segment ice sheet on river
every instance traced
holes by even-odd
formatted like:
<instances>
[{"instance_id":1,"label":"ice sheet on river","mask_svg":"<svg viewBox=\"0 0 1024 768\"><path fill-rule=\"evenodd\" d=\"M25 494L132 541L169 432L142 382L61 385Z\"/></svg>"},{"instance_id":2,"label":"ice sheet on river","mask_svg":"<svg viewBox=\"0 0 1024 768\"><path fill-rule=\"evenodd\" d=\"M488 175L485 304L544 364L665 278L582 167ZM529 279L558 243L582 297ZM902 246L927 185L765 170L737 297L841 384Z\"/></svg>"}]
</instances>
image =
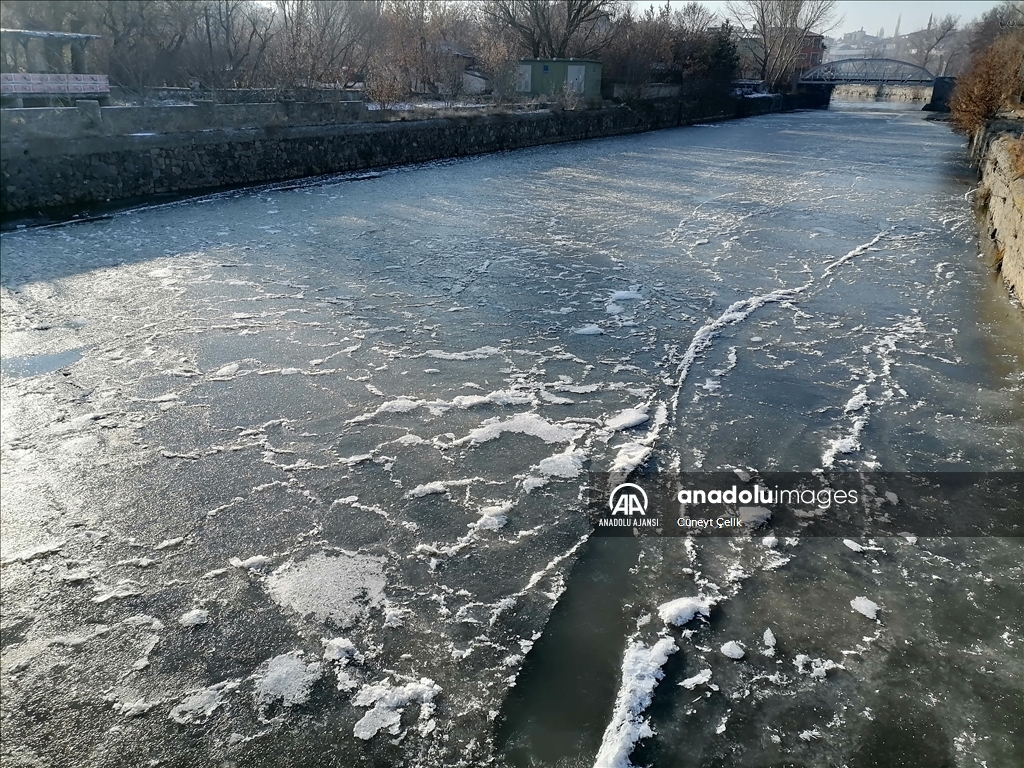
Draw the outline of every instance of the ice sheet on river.
<instances>
[{"instance_id":1,"label":"ice sheet on river","mask_svg":"<svg viewBox=\"0 0 1024 768\"><path fill-rule=\"evenodd\" d=\"M553 607L573 591L572 573L589 535L580 488L588 473L791 467L1020 467L1020 363L994 309L979 339L974 288L988 272L961 260L969 219L961 191L919 176L960 145L943 126L802 113L735 123L714 131L669 131L400 170L359 181L238 192L78 224L2 235L2 376L3 758L95 768L162 760L295 766L320 753L352 766L476 766L496 758L493 736L530 653L541 653ZM628 613L629 630L608 632L602 616L590 616L616 682L591 721L587 757L657 764L658 751L722 757L750 727L778 738L760 745L777 762L840 763L850 755L855 710L887 711L872 695L909 663L932 672L905 683L908 701L925 701L942 668L912 655L917 648L949 649L956 712L941 701L914 715L924 732L983 733L991 765L1001 756L985 705L1018 688L1007 660L1021 640L1005 562L1020 562L997 542L947 546L909 537L876 550L770 533L751 539L642 545L607 613ZM968 641L933 629L956 624L945 608L986 631ZM919 154L900 165L860 156L899 145ZM826 719L786 708L812 699L829 711ZM860 598L880 607L873 622L851 602ZM728 641L746 650L738 661L719 652ZM828 164L816 156L824 135L831 144ZM862 142L867 126L891 140Z\"/></svg>"}]
</instances>

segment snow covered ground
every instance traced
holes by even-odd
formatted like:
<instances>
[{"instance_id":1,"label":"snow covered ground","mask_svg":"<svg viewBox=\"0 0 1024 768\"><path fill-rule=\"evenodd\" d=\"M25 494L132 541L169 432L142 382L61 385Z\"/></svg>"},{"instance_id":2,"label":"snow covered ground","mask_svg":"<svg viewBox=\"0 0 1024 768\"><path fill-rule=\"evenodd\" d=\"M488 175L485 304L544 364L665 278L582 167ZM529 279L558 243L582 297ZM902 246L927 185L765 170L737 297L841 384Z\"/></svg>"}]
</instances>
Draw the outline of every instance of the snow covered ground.
<instances>
[{"instance_id":1,"label":"snow covered ground","mask_svg":"<svg viewBox=\"0 0 1024 768\"><path fill-rule=\"evenodd\" d=\"M2 235L2 378L3 758L15 765L460 765L758 765L755 755L811 764L870 758L891 748L957 765L996 765L1016 747L1010 728L1021 690L1020 545L1012 540L842 540L781 537L591 541L579 489L588 471L856 469L1020 470L1024 461L1021 316L975 257L965 188L946 174L960 141L914 114L802 113L441 163L291 189L239 192L117 215L107 220ZM541 718L541 700L560 704Z\"/></svg>"}]
</instances>

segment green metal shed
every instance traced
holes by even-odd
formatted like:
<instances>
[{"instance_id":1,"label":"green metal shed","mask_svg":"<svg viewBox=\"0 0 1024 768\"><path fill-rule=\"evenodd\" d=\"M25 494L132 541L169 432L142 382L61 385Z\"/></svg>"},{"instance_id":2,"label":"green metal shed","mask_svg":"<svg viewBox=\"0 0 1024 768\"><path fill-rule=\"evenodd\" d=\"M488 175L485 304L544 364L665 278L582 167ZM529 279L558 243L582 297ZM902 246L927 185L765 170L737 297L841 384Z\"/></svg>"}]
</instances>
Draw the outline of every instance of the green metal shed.
<instances>
[{"instance_id":1,"label":"green metal shed","mask_svg":"<svg viewBox=\"0 0 1024 768\"><path fill-rule=\"evenodd\" d=\"M602 63L593 60L568 58L570 59L523 59L518 66L517 90L522 93L538 96L556 97L567 89L579 94L587 101L601 101Z\"/></svg>"}]
</instances>

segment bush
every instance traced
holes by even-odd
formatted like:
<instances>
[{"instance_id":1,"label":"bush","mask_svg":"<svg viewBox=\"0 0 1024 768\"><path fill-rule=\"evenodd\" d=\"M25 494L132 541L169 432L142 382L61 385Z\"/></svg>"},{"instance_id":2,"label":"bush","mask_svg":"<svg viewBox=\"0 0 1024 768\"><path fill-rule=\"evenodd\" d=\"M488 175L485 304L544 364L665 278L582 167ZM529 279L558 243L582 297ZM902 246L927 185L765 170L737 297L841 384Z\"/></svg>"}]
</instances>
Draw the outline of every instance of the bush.
<instances>
[{"instance_id":1,"label":"bush","mask_svg":"<svg viewBox=\"0 0 1024 768\"><path fill-rule=\"evenodd\" d=\"M1024 95L1024 30L1018 30L999 38L987 49L973 58L967 72L959 78L950 101L951 119L956 128L965 134L972 135L1001 110L1019 106Z\"/></svg>"}]
</instances>

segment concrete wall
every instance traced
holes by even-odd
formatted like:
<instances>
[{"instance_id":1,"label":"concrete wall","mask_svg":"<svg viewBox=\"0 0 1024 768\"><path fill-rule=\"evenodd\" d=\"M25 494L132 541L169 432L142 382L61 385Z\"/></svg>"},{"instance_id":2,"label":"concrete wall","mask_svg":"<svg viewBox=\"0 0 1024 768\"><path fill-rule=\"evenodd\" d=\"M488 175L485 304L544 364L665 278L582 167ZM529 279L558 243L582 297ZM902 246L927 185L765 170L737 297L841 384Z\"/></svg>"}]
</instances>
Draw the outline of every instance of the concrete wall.
<instances>
[{"instance_id":1,"label":"concrete wall","mask_svg":"<svg viewBox=\"0 0 1024 768\"><path fill-rule=\"evenodd\" d=\"M284 101L316 102L329 101L364 101L364 92L352 89L327 89L309 88L263 89L256 88L244 89L194 89L182 87L146 87L139 89L132 89L111 85L110 92L112 100L119 104L137 104L147 102L166 102L193 103L199 100L211 100L221 104L248 104Z\"/></svg>"},{"instance_id":2,"label":"concrete wall","mask_svg":"<svg viewBox=\"0 0 1024 768\"><path fill-rule=\"evenodd\" d=\"M979 223L979 239L984 250L999 266L1003 278L1020 299L1024 301L1024 166L1024 146L1019 146L1017 160L1012 150L1013 143L1024 144L1024 120L1010 121L993 121L972 140L972 154L981 171L981 184L976 194Z\"/></svg>"},{"instance_id":3,"label":"concrete wall","mask_svg":"<svg viewBox=\"0 0 1024 768\"><path fill-rule=\"evenodd\" d=\"M41 135L0 143L0 186L3 215L8 216L49 209L60 215L89 204L167 193L181 193L396 165L658 129L707 120L777 111L778 103L771 99L728 99L715 106L698 106L679 102L567 112L541 112L397 122L284 127L257 131L211 131L142 135L95 135L73 141Z\"/></svg>"}]
</instances>

